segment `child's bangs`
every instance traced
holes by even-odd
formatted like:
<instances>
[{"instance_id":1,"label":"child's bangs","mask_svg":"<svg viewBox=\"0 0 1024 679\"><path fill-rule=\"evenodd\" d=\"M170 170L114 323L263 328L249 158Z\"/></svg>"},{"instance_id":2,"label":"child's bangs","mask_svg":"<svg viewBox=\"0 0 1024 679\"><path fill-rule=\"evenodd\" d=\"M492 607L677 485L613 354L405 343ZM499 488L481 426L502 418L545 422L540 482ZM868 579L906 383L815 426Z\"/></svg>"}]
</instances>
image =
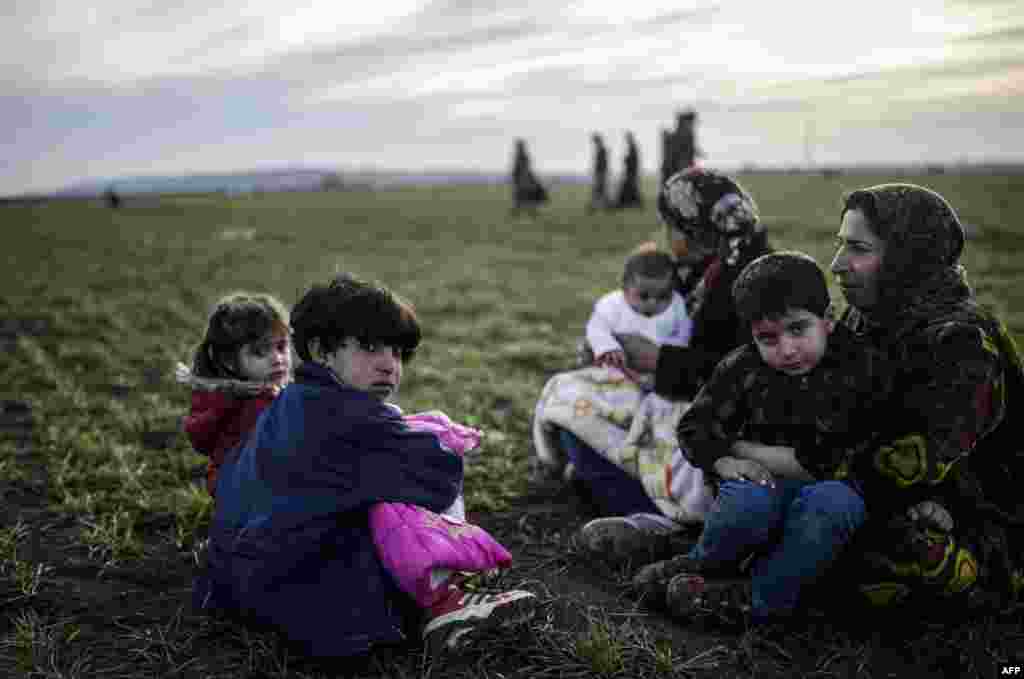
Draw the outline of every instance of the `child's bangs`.
<instances>
[{"instance_id":1,"label":"child's bangs","mask_svg":"<svg viewBox=\"0 0 1024 679\"><path fill-rule=\"evenodd\" d=\"M394 304L388 304L376 313L368 314L361 326L356 336L363 342L393 346L401 349L404 355L411 355L421 341L421 331L414 312L405 304L399 302Z\"/></svg>"}]
</instances>

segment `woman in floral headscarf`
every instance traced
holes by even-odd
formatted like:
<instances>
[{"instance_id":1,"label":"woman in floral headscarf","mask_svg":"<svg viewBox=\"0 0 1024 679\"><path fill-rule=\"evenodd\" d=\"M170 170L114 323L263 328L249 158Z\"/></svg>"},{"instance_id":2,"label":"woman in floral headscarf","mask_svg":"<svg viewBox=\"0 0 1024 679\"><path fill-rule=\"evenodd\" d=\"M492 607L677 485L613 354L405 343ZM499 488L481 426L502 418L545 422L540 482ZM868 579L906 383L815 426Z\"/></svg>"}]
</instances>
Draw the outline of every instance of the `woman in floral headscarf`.
<instances>
[{"instance_id":1,"label":"woman in floral headscarf","mask_svg":"<svg viewBox=\"0 0 1024 679\"><path fill-rule=\"evenodd\" d=\"M871 518L849 550L849 575L872 604L887 605L919 597L933 605L937 598L984 605L1019 596L1024 582L1022 549L1024 545L1019 497L1024 477L1024 450L1010 431L1009 413L1018 408L1024 381L1019 354L1003 323L977 301L958 262L964 246L964 230L954 210L937 192L910 184L886 184L855 191L845 200L832 270L849 305L841 321L889 355L897 369L889 430L878 433L851 466L852 480L863 490Z\"/></svg>"},{"instance_id":2,"label":"woman in floral headscarf","mask_svg":"<svg viewBox=\"0 0 1024 679\"><path fill-rule=\"evenodd\" d=\"M708 168L692 167L671 176L662 187L657 200L658 213L666 226L670 247L678 263L678 288L685 296L694 328L688 347L658 346L643 337L633 335L617 336L631 366L655 375L654 392L671 401L690 400L723 356L750 339L749 324L741 323L733 303L731 285L747 263L772 251L752 197L736 180ZM584 483L606 516L587 523L578 534L580 546L593 552L638 560L665 557L670 549L670 536L680 528L658 514L657 508L645 498L641 484L610 465L570 433L564 431L560 440L574 462L576 478Z\"/></svg>"},{"instance_id":3,"label":"woman in floral headscarf","mask_svg":"<svg viewBox=\"0 0 1024 679\"><path fill-rule=\"evenodd\" d=\"M659 215L666 227L671 248L680 265L680 287L687 297L688 311L695 325L689 346L660 348L639 336L624 336L619 338L632 364L642 370L655 372L656 377L655 392L674 400L691 398L721 358L734 348L750 340L749 327L739 321L733 304L731 285L747 263L771 251L764 226L759 219L756 204L750 194L733 179L713 170L694 167L675 174L665 182L657 201Z\"/></svg>"}]
</instances>

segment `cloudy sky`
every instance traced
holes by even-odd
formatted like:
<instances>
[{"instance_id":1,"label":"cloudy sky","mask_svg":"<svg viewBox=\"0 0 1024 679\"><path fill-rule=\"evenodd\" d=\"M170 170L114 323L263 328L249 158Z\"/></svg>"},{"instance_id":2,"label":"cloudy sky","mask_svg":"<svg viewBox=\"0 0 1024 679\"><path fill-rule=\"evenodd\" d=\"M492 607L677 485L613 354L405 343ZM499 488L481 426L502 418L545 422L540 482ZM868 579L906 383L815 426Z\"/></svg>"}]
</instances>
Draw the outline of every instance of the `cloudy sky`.
<instances>
[{"instance_id":1,"label":"cloudy sky","mask_svg":"<svg viewBox=\"0 0 1024 679\"><path fill-rule=\"evenodd\" d=\"M54 189L82 179L291 166L352 168L505 170L515 136L525 138L540 173L587 172L590 131L604 132L618 169L624 131L635 131L647 172L657 169L659 128L670 125L677 108L694 107L699 113L698 136L709 166L899 162L1024 161L1024 4L1016 0L778 0L609 0L497 2L493 0L149 0L5 0L0 11L0 109L2 113L0 194Z\"/></svg>"}]
</instances>

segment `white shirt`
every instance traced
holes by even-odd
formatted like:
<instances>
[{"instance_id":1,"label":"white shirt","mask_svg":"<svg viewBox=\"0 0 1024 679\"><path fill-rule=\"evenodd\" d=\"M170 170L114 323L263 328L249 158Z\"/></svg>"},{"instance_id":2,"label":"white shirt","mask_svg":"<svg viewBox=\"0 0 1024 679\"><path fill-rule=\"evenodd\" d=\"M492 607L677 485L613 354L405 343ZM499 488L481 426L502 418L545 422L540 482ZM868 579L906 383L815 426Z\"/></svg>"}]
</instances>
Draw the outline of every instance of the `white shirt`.
<instances>
[{"instance_id":1,"label":"white shirt","mask_svg":"<svg viewBox=\"0 0 1024 679\"><path fill-rule=\"evenodd\" d=\"M609 351L620 350L621 346L614 338L613 334L638 334L659 345L687 346L692 333L692 321L688 315L684 298L677 292L673 290L672 301L666 310L657 315L648 317L633 310L626 301L623 291L619 289L602 296L597 302L586 326L586 338L596 357Z\"/></svg>"}]
</instances>

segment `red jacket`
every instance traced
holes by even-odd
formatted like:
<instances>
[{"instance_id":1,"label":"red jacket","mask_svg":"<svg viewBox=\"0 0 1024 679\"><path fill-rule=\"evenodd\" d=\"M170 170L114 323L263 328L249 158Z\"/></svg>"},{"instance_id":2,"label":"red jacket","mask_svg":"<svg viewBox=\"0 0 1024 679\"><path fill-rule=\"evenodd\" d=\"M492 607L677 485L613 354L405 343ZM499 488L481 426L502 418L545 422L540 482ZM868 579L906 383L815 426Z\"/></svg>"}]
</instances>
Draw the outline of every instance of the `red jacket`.
<instances>
[{"instance_id":1,"label":"red jacket","mask_svg":"<svg viewBox=\"0 0 1024 679\"><path fill-rule=\"evenodd\" d=\"M237 446L252 429L261 413L275 399L271 394L242 399L222 392L194 390L192 396L190 414L185 418L184 427L195 450L209 457L207 472L207 489L211 496L215 496L218 471L230 450Z\"/></svg>"}]
</instances>

